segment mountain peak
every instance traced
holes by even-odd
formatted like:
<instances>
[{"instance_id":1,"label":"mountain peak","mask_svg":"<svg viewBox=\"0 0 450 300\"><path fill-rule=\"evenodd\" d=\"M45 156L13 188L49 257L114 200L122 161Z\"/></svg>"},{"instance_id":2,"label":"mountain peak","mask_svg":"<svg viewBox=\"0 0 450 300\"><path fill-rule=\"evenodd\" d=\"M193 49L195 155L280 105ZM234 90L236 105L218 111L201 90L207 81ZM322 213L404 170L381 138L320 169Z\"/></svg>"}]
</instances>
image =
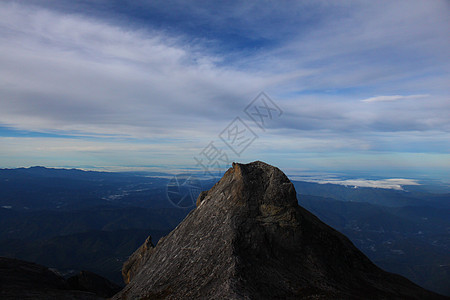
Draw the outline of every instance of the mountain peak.
<instances>
[{"instance_id":1,"label":"mountain peak","mask_svg":"<svg viewBox=\"0 0 450 300\"><path fill-rule=\"evenodd\" d=\"M439 296L420 288L403 277L386 272L378 268L343 235L323 223L319 219L297 204L296 193L292 184L282 171L265 163L259 161L247 164L235 163L209 191L202 192L198 198L196 208L168 235L160 240L155 247L144 245L134 253L124 267L124 276L128 284L114 299L156 298L179 299L191 298L242 299L304 298L332 299L341 298L352 299L365 298L369 295L375 298L439 298Z\"/></svg>"},{"instance_id":2,"label":"mountain peak","mask_svg":"<svg viewBox=\"0 0 450 300\"><path fill-rule=\"evenodd\" d=\"M202 192L197 201L197 207L205 202L214 201L219 202L226 207L230 205L245 205L253 209L266 206L275 206L279 207L296 206L297 202L295 188L284 173L279 169L266 163L260 161L256 161L248 164L233 163L231 168L228 170L217 184L207 192Z\"/></svg>"}]
</instances>

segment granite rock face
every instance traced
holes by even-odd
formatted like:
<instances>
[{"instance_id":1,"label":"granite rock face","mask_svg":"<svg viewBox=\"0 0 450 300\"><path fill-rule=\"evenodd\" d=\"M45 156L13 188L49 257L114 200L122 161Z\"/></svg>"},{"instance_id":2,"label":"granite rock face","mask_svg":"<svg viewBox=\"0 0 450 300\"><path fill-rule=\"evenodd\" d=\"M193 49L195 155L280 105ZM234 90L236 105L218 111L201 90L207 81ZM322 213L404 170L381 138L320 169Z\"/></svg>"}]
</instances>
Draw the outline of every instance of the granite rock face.
<instances>
[{"instance_id":1,"label":"granite rock face","mask_svg":"<svg viewBox=\"0 0 450 300\"><path fill-rule=\"evenodd\" d=\"M143 267L147 260L151 255L154 248L150 235L146 240L143 245L142 245L132 254L124 264L122 270L122 275L125 283L128 284L137 272Z\"/></svg>"},{"instance_id":2,"label":"granite rock face","mask_svg":"<svg viewBox=\"0 0 450 300\"><path fill-rule=\"evenodd\" d=\"M276 167L258 161L248 164L233 164L218 183L208 191L201 193L197 201L197 207L168 235L160 240L156 247L147 242L133 254L125 265L123 274L128 285L113 299L369 299L445 299L419 287L403 277L386 272L378 268L343 235L326 225L313 215L298 205L294 187L285 174Z\"/></svg>"}]
</instances>

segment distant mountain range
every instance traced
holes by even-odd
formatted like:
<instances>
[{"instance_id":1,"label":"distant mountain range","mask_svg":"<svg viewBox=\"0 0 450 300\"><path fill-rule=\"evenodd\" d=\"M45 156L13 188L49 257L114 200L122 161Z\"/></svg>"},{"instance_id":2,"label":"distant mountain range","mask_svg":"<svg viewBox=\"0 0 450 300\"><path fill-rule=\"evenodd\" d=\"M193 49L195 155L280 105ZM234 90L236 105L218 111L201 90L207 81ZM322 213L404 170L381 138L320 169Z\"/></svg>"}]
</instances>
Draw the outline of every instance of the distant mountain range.
<instances>
[{"instance_id":1,"label":"distant mountain range","mask_svg":"<svg viewBox=\"0 0 450 300\"><path fill-rule=\"evenodd\" d=\"M68 275L81 270L94 271L122 285L120 271L123 261L151 234L155 243L179 224L192 208L182 209L176 207L167 200L167 185L170 179L170 174L123 173L100 172L34 167L15 169L0 169L0 256L16 257L53 267ZM293 181L301 205L315 214L323 221L348 236L354 244L379 266L407 277L420 285L443 294L450 295L450 291L447 284L450 280L450 198L449 194L436 194L419 191L408 192L375 188L356 188L339 185ZM204 190L211 188L214 182L203 179L202 184Z\"/></svg>"}]
</instances>

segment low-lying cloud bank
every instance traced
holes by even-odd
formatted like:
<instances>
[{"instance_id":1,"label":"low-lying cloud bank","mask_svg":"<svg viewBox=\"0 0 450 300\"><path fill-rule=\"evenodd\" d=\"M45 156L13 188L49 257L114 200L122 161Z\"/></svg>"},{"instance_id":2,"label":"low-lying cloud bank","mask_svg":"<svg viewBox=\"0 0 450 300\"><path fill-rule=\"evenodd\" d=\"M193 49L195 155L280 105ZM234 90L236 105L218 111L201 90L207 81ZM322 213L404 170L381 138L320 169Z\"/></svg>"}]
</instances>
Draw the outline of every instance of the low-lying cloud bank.
<instances>
[{"instance_id":1,"label":"low-lying cloud bank","mask_svg":"<svg viewBox=\"0 0 450 300\"><path fill-rule=\"evenodd\" d=\"M321 184L335 184L353 187L355 188L360 187L376 188L389 189L400 190L404 190L403 186L415 186L422 185L416 180L411 179L395 178L389 179L372 180L362 179L354 179L340 180L336 179L328 180L310 180L310 182L315 182Z\"/></svg>"}]
</instances>

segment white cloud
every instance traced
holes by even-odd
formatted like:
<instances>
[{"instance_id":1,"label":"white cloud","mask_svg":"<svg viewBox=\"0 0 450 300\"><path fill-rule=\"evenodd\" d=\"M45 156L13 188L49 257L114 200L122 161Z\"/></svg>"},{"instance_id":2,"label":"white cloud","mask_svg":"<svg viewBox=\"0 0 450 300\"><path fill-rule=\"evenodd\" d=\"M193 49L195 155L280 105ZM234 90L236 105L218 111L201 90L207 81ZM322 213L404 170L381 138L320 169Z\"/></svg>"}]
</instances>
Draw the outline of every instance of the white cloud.
<instances>
[{"instance_id":1,"label":"white cloud","mask_svg":"<svg viewBox=\"0 0 450 300\"><path fill-rule=\"evenodd\" d=\"M12 167L38 165L43 165L53 167L63 167L90 166L85 169L110 166L108 169L114 169L113 166L120 166L121 168L135 166L141 167L156 166L169 166L169 169L178 166L183 166L190 165L193 159L185 154L188 153L195 153L197 145L192 141L179 141L176 143L167 143L156 141L142 143L124 142L120 140L111 141L109 140L89 140L77 138L57 138L35 137L0 137L0 156L7 159L2 163L2 167Z\"/></svg>"},{"instance_id":2,"label":"white cloud","mask_svg":"<svg viewBox=\"0 0 450 300\"><path fill-rule=\"evenodd\" d=\"M261 87L271 84L272 79L257 75L214 66L211 62L219 59L204 53L190 52L190 45L181 43L176 39L157 32L131 31L77 15L67 15L40 9L31 9L27 7L2 3L0 11L0 75L2 79L0 105L0 122L19 129L46 131L58 130L94 134L111 134L120 136L141 137L170 136L174 137L193 136L201 128L206 131L211 128L218 130L222 125L204 124L212 120L229 120L253 98Z\"/></svg>"},{"instance_id":3,"label":"white cloud","mask_svg":"<svg viewBox=\"0 0 450 300\"><path fill-rule=\"evenodd\" d=\"M214 55L200 44L187 43L187 37L170 36L161 31L121 27L80 15L73 15L20 5L2 3L0 13L0 59L2 83L0 87L0 123L21 129L45 131L57 130L94 135L111 135L135 137L167 137L180 138L199 135L208 136L217 134L261 90L267 90L287 112L279 126L300 130L363 131L393 131L443 129L450 126L446 117L448 110L442 88L432 98L399 111L388 111L355 105L353 97L335 95L332 91L370 85L378 89L394 90L390 82L394 82L397 89L410 89L415 82L404 83L405 76L422 71L424 60L410 62L419 55L427 57L428 66L424 69L429 73L443 67L428 56L439 57L438 53L445 43L440 37L442 17L438 15L426 24L416 23L425 16L432 15L439 7L438 3L424 7L420 4L410 5L400 25L396 15L406 3L390 4L389 12L377 5L366 7L357 5L345 19L340 13L333 14L333 5L321 7L330 17L324 14L313 28L297 32L284 28L292 38L269 50L262 50L243 57L236 54L231 65L221 63L230 54ZM260 9L244 20L249 32L262 31L268 26L256 22L271 15L271 9ZM361 100L367 102L425 98L426 94L415 94L407 96L379 96ZM300 90L332 90L329 95L320 94L315 97L295 94ZM283 15L290 16L289 8L273 11L278 19ZM219 27L225 27L226 16L220 16L213 22L220 22ZM239 10L231 10L232 19L243 17ZM197 10L202 19L213 18L201 10ZM405 49L405 54L395 63L390 63ZM305 13L305 5L291 8ZM256 9L255 5L245 5L244 11ZM431 81L427 88L435 85Z\"/></svg>"},{"instance_id":4,"label":"white cloud","mask_svg":"<svg viewBox=\"0 0 450 300\"><path fill-rule=\"evenodd\" d=\"M430 95L409 95L405 96L399 95L392 95L388 96L379 96L371 97L366 99L360 100L363 102L379 102L394 101L403 100L414 99L418 99L430 97Z\"/></svg>"},{"instance_id":5,"label":"white cloud","mask_svg":"<svg viewBox=\"0 0 450 300\"><path fill-rule=\"evenodd\" d=\"M347 186L358 187L381 188L386 189L403 190L403 186L412 186L412 185L416 186L421 184L417 180L400 178L393 178L389 179L371 180L362 179L332 180L325 180L311 181L316 182L322 184L327 184L327 183Z\"/></svg>"},{"instance_id":6,"label":"white cloud","mask_svg":"<svg viewBox=\"0 0 450 300\"><path fill-rule=\"evenodd\" d=\"M31 149L34 142L40 146L37 152L82 154L79 159L87 159L87 153L106 153L120 162L120 154L139 153L155 154L160 160L176 160L198 152L226 126L263 89L286 111L258 141L260 147L250 151L255 157L273 151L277 153L288 151L293 158L308 150L315 153L376 150L442 152L447 149L450 129L448 95L449 41L447 37L448 14L444 2L399 1L373 2L301 4L285 7L277 3L264 5L246 2L223 10L198 7L187 2L178 9L193 15L192 24L213 27L218 36L192 36L182 31L157 30L138 23L129 26L126 17L103 19L90 15L64 13L64 9L56 10L28 6L25 2L0 2L0 124L18 129L104 138L94 145L88 140L75 142L34 139L24 143ZM252 37L266 41L268 46L228 50L220 48L221 30L239 36L251 45ZM134 145L124 137L151 143L156 140L163 145L164 150ZM389 106L365 104L390 100ZM367 95L391 95L373 97L362 100ZM178 13L172 7L165 7L169 12ZM114 156L108 152L109 147L115 148ZM419 98L423 101L399 101Z\"/></svg>"}]
</instances>

